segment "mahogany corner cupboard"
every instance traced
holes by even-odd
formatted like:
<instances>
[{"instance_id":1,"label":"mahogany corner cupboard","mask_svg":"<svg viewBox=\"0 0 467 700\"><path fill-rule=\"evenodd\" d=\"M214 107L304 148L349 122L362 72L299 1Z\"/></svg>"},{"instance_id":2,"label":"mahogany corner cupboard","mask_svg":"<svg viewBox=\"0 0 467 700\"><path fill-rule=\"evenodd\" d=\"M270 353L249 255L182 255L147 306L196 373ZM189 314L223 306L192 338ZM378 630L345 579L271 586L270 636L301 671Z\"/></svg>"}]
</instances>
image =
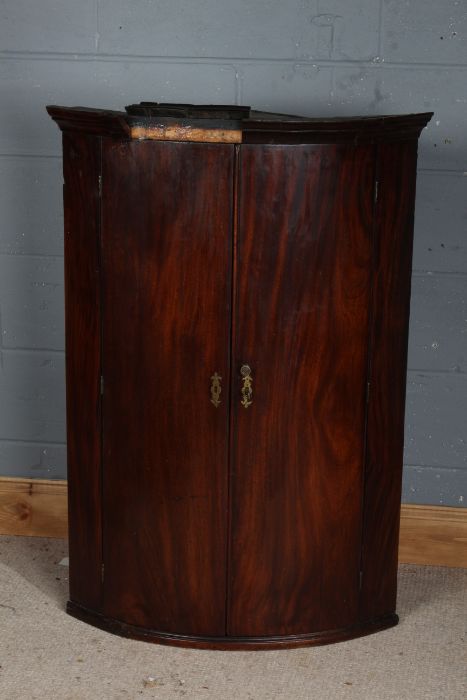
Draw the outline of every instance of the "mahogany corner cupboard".
<instances>
[{"instance_id":1,"label":"mahogany corner cupboard","mask_svg":"<svg viewBox=\"0 0 467 700\"><path fill-rule=\"evenodd\" d=\"M120 111L49 106L47 111L63 131L64 171L67 419L69 486L70 596L67 612L89 623L129 637L184 646L230 649L280 648L340 641L396 625L395 605L417 141L432 113L370 117L314 119L254 111L247 107L140 103Z\"/></svg>"}]
</instances>

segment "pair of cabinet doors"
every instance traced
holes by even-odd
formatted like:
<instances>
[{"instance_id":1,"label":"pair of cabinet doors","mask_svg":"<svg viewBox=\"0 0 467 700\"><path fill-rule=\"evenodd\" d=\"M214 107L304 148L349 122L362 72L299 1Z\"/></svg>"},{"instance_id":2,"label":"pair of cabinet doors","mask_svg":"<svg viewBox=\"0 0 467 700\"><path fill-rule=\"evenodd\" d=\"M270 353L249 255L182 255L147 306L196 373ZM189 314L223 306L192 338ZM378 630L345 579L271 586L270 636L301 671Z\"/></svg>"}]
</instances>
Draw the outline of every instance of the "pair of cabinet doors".
<instances>
[{"instance_id":1,"label":"pair of cabinet doors","mask_svg":"<svg viewBox=\"0 0 467 700\"><path fill-rule=\"evenodd\" d=\"M103 398L102 417L103 610L106 615L142 627L170 633L222 636L292 635L353 625L358 617L374 189L374 149L372 145L326 144L293 146L209 144L102 140L100 252Z\"/></svg>"}]
</instances>

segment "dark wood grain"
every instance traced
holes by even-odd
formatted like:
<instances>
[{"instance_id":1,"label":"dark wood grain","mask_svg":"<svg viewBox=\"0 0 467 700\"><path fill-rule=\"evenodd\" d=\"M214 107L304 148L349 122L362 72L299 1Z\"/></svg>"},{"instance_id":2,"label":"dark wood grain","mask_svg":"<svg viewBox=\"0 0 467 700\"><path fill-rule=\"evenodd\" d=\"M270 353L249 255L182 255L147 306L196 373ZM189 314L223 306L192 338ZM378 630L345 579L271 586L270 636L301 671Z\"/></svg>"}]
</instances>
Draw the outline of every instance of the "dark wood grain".
<instances>
[{"instance_id":1,"label":"dark wood grain","mask_svg":"<svg viewBox=\"0 0 467 700\"><path fill-rule=\"evenodd\" d=\"M433 113L423 113L403 115L362 116L349 118L305 118L301 117L297 118L263 113L262 118L256 117L252 111L252 118L243 121L243 143L287 144L332 143L370 143L399 141L405 139L413 139L418 137L422 128L427 124Z\"/></svg>"},{"instance_id":2,"label":"dark wood grain","mask_svg":"<svg viewBox=\"0 0 467 700\"><path fill-rule=\"evenodd\" d=\"M99 610L101 603L101 573L102 551L101 526L101 458L100 337L99 225L100 210L98 184L100 165L101 144L99 138L86 135L65 133L63 137L64 169L65 304L66 324L66 382L69 544L70 572L70 597L74 601Z\"/></svg>"},{"instance_id":3,"label":"dark wood grain","mask_svg":"<svg viewBox=\"0 0 467 700\"><path fill-rule=\"evenodd\" d=\"M46 107L47 111L63 132L83 132L88 134L101 135L111 135L123 137L129 134L130 128L125 118L125 113L117 111L82 107L66 107L55 105L50 105Z\"/></svg>"},{"instance_id":4,"label":"dark wood grain","mask_svg":"<svg viewBox=\"0 0 467 700\"><path fill-rule=\"evenodd\" d=\"M233 635L281 635L306 633L356 624L358 617L360 542L370 273L371 269L374 151L372 147L327 146L279 147L241 147L238 239L236 325L233 366L232 409L235 413L235 432L233 436L231 576L228 634ZM240 405L240 367L244 362L251 366L253 378L253 405L246 409Z\"/></svg>"},{"instance_id":5,"label":"dark wood grain","mask_svg":"<svg viewBox=\"0 0 467 700\"><path fill-rule=\"evenodd\" d=\"M228 389L231 280L230 275L233 161L233 146L144 142L119 143L105 139L103 153L103 238L104 464L104 613L125 622L168 632L221 635L225 632L226 508L228 441ZM211 377L217 371L223 380L220 406L216 408L211 401Z\"/></svg>"},{"instance_id":6,"label":"dark wood grain","mask_svg":"<svg viewBox=\"0 0 467 700\"><path fill-rule=\"evenodd\" d=\"M53 106L47 109L64 132L67 393L70 535L70 614L116 634L159 643L217 649L267 649L323 644L366 634L396 624L395 605L417 136L431 114L359 118L313 119L253 111L235 127L241 129L241 145L140 141L130 138L131 117L122 112ZM240 367L249 364L253 379L252 405L242 407ZM211 401L210 384L215 371L222 377L221 404L216 408Z\"/></svg>"},{"instance_id":7,"label":"dark wood grain","mask_svg":"<svg viewBox=\"0 0 467 700\"><path fill-rule=\"evenodd\" d=\"M397 564L404 435L404 420L408 333L417 147L417 141L390 145L379 144L377 160L378 180L378 197L376 211L376 246L375 250L369 402L367 428L367 452L365 474L364 525L362 547L362 586L361 615L363 619L394 612L396 603Z\"/></svg>"}]
</instances>

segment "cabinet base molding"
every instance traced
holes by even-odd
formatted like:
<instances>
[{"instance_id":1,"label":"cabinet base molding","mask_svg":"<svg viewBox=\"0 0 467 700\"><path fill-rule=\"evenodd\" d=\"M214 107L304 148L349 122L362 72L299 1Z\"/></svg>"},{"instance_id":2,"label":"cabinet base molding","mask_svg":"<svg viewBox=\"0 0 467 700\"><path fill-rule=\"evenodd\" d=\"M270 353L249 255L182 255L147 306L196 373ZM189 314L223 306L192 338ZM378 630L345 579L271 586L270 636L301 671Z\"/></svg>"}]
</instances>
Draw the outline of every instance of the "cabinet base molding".
<instances>
[{"instance_id":1,"label":"cabinet base molding","mask_svg":"<svg viewBox=\"0 0 467 700\"><path fill-rule=\"evenodd\" d=\"M467 567L467 509L461 508L403 504L401 510L401 517L399 551L399 563L406 563L460 567ZM63 480L49 480L0 477L0 535L19 535L63 538L67 537L67 482Z\"/></svg>"},{"instance_id":2,"label":"cabinet base molding","mask_svg":"<svg viewBox=\"0 0 467 700\"><path fill-rule=\"evenodd\" d=\"M282 649L323 645L348 640L373 633L397 625L399 617L394 613L346 628L336 630L317 632L309 634L267 637L217 637L180 635L150 630L127 624L90 610L72 601L67 602L67 612L72 616L94 626L117 635L147 642L190 648L217 650L255 650Z\"/></svg>"}]
</instances>

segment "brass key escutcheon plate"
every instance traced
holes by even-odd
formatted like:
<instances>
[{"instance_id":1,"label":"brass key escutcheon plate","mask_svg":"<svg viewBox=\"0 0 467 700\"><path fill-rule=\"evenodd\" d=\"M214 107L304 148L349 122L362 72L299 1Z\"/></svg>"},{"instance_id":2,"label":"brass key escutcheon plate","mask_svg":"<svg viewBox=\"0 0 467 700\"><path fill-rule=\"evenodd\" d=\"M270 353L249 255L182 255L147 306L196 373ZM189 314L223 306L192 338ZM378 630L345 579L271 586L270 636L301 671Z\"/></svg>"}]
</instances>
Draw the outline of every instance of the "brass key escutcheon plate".
<instances>
[{"instance_id":1,"label":"brass key escutcheon plate","mask_svg":"<svg viewBox=\"0 0 467 700\"><path fill-rule=\"evenodd\" d=\"M252 398L253 394L252 385L253 379L251 375L251 368L247 365L243 365L240 369L240 373L242 377L242 387L241 391L242 397L241 403L246 409L252 404Z\"/></svg>"},{"instance_id":2,"label":"brass key escutcheon plate","mask_svg":"<svg viewBox=\"0 0 467 700\"><path fill-rule=\"evenodd\" d=\"M220 396L222 389L221 384L222 378L216 371L211 377L211 401L216 408L220 405L221 401L220 400Z\"/></svg>"}]
</instances>

